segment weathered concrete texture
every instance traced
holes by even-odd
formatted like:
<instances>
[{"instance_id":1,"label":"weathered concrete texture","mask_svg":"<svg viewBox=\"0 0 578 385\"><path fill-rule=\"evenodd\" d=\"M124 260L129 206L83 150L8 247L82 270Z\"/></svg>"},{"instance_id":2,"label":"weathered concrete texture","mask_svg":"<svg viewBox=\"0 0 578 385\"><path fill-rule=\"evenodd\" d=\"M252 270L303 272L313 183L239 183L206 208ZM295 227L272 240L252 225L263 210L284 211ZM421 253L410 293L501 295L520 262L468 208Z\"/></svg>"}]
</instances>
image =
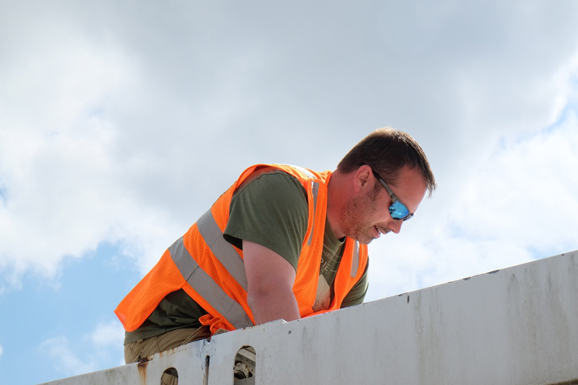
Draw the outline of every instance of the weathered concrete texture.
<instances>
[{"instance_id":1,"label":"weathered concrete texture","mask_svg":"<svg viewBox=\"0 0 578 385\"><path fill-rule=\"evenodd\" d=\"M49 383L53 385L88 384L159 384L162 372L170 366L179 370L179 384L234 384L233 369L236 352L243 346L252 346L256 352L255 384L460 384L483 385L492 384L517 385L578 384L578 251L549 258L377 301L319 316L288 323L281 321L215 336L211 342L201 341L155 356L147 364L135 364Z\"/></svg>"}]
</instances>

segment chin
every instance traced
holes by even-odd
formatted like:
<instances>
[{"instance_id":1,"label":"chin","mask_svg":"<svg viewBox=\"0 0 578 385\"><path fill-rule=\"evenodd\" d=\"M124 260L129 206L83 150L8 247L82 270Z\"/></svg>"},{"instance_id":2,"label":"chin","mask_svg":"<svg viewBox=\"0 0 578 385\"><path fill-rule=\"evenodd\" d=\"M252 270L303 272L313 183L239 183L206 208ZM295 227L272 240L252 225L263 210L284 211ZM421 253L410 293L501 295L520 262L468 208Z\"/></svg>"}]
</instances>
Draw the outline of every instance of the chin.
<instances>
[{"instance_id":1,"label":"chin","mask_svg":"<svg viewBox=\"0 0 578 385\"><path fill-rule=\"evenodd\" d=\"M370 244L375 238L360 237L358 236L356 237L351 237L360 243L366 245Z\"/></svg>"},{"instance_id":2,"label":"chin","mask_svg":"<svg viewBox=\"0 0 578 385\"><path fill-rule=\"evenodd\" d=\"M371 243L375 238L372 227L370 231L366 228L365 228L360 231L355 231L355 229L350 229L352 230L347 233L346 231L346 236L350 238L355 240L361 244L367 245Z\"/></svg>"}]
</instances>

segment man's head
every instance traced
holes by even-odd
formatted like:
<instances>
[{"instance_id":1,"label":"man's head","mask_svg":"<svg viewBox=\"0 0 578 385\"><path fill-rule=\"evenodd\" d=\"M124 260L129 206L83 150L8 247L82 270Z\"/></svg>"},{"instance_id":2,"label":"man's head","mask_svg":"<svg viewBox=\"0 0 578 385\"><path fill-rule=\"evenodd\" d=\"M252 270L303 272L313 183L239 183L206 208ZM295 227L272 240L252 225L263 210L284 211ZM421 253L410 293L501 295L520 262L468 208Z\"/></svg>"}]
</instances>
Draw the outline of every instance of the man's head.
<instances>
[{"instance_id":1,"label":"man's head","mask_svg":"<svg viewBox=\"0 0 578 385\"><path fill-rule=\"evenodd\" d=\"M336 186L333 198L335 203L341 202L329 215L330 223L335 234L339 236L348 236L362 243L367 243L385 233L391 231L398 233L404 220L410 219L417 209L427 191L431 194L436 186L434 177L424 152L416 141L408 134L389 128L376 130L361 141L342 159L334 175Z\"/></svg>"},{"instance_id":2,"label":"man's head","mask_svg":"<svg viewBox=\"0 0 578 385\"><path fill-rule=\"evenodd\" d=\"M338 164L337 170L346 174L355 171L362 165L368 165L388 184L395 184L401 170L406 166L411 169L416 168L420 171L426 183L429 197L436 187L436 182L426 156L420 145L408 134L391 128L383 128L374 131L353 147Z\"/></svg>"}]
</instances>

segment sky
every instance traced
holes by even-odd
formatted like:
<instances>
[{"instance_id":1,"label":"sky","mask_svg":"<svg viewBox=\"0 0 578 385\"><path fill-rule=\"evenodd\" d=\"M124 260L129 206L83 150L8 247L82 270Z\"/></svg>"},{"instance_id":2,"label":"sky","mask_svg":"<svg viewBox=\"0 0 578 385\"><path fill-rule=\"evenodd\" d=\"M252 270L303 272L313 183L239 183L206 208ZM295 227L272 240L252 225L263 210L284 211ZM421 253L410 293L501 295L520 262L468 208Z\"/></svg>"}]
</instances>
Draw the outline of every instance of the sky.
<instances>
[{"instance_id":1,"label":"sky","mask_svg":"<svg viewBox=\"0 0 578 385\"><path fill-rule=\"evenodd\" d=\"M389 234L370 244L370 301L578 249L578 2L570 0L370 1L273 2L109 0L94 2L67 1L0 1L0 275L0 384L36 384L123 364L123 330L112 310L176 239L180 237L244 169L255 163L290 163L319 171L331 170L354 144L376 128L390 126L411 134L426 151L439 187L398 234Z\"/></svg>"}]
</instances>

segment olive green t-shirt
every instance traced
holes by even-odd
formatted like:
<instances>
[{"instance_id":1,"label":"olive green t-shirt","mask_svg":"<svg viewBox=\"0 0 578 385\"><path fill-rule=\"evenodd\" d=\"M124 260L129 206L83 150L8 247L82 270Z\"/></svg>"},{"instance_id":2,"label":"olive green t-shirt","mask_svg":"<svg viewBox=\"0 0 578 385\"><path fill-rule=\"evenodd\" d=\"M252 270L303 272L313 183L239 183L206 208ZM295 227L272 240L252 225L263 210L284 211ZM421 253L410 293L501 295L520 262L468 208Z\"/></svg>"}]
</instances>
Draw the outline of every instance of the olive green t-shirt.
<instances>
[{"instance_id":1,"label":"olive green t-shirt","mask_svg":"<svg viewBox=\"0 0 578 385\"><path fill-rule=\"evenodd\" d=\"M231 202L229 219L223 238L237 247L242 248L242 240L247 240L269 248L284 258L296 269L308 222L308 207L305 189L297 179L281 171L269 171L256 176L237 190ZM125 334L125 344L165 333L169 331L185 327L196 328L201 326L198 319L207 312L181 289L166 296L140 327L136 330ZM337 239L326 222L318 288L315 303L313 307L315 311L328 309L333 297L333 284L343 252L344 240ZM352 289L343 301L342 308L362 303L368 287L367 266L363 277Z\"/></svg>"}]
</instances>

